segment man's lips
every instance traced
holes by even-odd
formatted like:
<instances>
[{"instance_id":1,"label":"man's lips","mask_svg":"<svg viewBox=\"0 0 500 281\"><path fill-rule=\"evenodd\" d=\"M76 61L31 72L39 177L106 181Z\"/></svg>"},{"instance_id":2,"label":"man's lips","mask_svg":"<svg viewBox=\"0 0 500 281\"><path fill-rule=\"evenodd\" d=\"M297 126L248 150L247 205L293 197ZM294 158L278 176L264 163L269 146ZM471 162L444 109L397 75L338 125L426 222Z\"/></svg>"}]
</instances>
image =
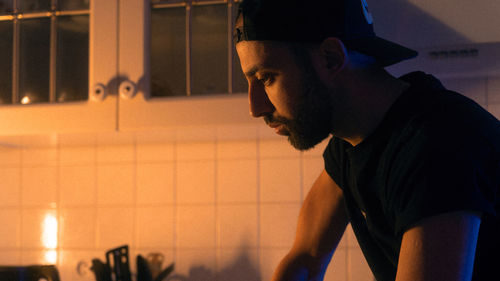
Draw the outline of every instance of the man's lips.
<instances>
[{"instance_id":1,"label":"man's lips","mask_svg":"<svg viewBox=\"0 0 500 281\"><path fill-rule=\"evenodd\" d=\"M280 123L268 123L267 125L272 128L275 129L275 132L280 135L287 135L289 134L288 131L284 125Z\"/></svg>"}]
</instances>

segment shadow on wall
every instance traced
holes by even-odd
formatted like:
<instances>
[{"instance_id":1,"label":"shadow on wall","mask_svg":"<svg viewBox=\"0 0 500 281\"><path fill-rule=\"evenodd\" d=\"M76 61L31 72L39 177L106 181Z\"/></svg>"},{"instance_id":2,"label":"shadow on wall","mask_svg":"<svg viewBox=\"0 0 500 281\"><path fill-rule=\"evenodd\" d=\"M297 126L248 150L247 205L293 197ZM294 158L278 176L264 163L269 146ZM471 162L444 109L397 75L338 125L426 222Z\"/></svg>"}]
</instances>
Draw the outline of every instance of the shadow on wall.
<instances>
[{"instance_id":1,"label":"shadow on wall","mask_svg":"<svg viewBox=\"0 0 500 281\"><path fill-rule=\"evenodd\" d=\"M213 280L222 281L232 281L236 280L241 281L261 281L260 273L258 269L258 266L251 261L249 253L242 249L238 256L230 263L219 272L215 272L203 266L193 266L189 272L189 276L179 274L175 274L165 279L168 281L215 281Z\"/></svg>"},{"instance_id":2,"label":"shadow on wall","mask_svg":"<svg viewBox=\"0 0 500 281\"><path fill-rule=\"evenodd\" d=\"M401 44L412 48L427 47L435 45L466 44L471 42L471 39L466 37L458 31L449 26L438 17L429 14L413 4L407 1L395 0L379 0L369 2L369 7L374 17L374 27L377 34L381 37ZM451 7L447 11L460 9L460 5L456 5ZM471 18L481 16L476 14L470 13Z\"/></svg>"}]
</instances>

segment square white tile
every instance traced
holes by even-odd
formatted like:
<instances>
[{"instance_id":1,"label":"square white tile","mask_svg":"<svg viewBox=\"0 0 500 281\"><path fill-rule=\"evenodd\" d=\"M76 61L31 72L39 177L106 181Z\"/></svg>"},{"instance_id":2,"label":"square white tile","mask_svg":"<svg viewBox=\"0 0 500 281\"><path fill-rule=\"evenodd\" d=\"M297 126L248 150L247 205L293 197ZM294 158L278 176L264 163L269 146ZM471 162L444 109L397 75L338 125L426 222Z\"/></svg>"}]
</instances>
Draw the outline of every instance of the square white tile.
<instances>
[{"instance_id":1,"label":"square white tile","mask_svg":"<svg viewBox=\"0 0 500 281\"><path fill-rule=\"evenodd\" d=\"M176 248L215 248L216 244L215 237L215 207L210 205L206 206L180 206L177 208L176 227Z\"/></svg>"},{"instance_id":2,"label":"square white tile","mask_svg":"<svg viewBox=\"0 0 500 281\"><path fill-rule=\"evenodd\" d=\"M20 264L21 264L21 250L12 250L0 249L0 263L4 266L16 266Z\"/></svg>"},{"instance_id":3,"label":"square white tile","mask_svg":"<svg viewBox=\"0 0 500 281\"><path fill-rule=\"evenodd\" d=\"M65 248L94 249L96 245L96 210L93 208L66 208L60 210L59 221L59 229L60 247Z\"/></svg>"},{"instance_id":4,"label":"square white tile","mask_svg":"<svg viewBox=\"0 0 500 281\"><path fill-rule=\"evenodd\" d=\"M178 162L176 170L177 173L176 178L176 184L177 204L211 203L215 203L215 165L214 161L206 160L208 161L184 162Z\"/></svg>"},{"instance_id":5,"label":"square white tile","mask_svg":"<svg viewBox=\"0 0 500 281\"><path fill-rule=\"evenodd\" d=\"M35 167L24 167L22 170L22 185L21 189L22 193L22 204L25 206L52 206L57 203L57 167L41 166Z\"/></svg>"},{"instance_id":6,"label":"square white tile","mask_svg":"<svg viewBox=\"0 0 500 281\"><path fill-rule=\"evenodd\" d=\"M211 160L215 159L215 152L216 154L215 145L215 141L207 141L203 142L180 142L176 143L176 161L188 161L207 160Z\"/></svg>"},{"instance_id":7,"label":"square white tile","mask_svg":"<svg viewBox=\"0 0 500 281\"><path fill-rule=\"evenodd\" d=\"M259 140L259 157L263 159L265 158L298 157L300 156L300 152L294 148L285 138L282 138L274 140Z\"/></svg>"},{"instance_id":8,"label":"square white tile","mask_svg":"<svg viewBox=\"0 0 500 281\"><path fill-rule=\"evenodd\" d=\"M73 206L92 205L96 203L96 181L97 167L93 166L60 166L59 170L60 188L60 202L62 206Z\"/></svg>"},{"instance_id":9,"label":"square white tile","mask_svg":"<svg viewBox=\"0 0 500 281\"><path fill-rule=\"evenodd\" d=\"M140 207L136 209L136 231L137 235L136 242L136 246L140 248L173 248L174 244L174 206L168 206L166 207Z\"/></svg>"},{"instance_id":10,"label":"square white tile","mask_svg":"<svg viewBox=\"0 0 500 281\"><path fill-rule=\"evenodd\" d=\"M239 248L241 249L219 249L218 252L217 275L217 281L232 281L236 280L253 281L261 281L260 264L259 262L260 258L260 251L256 249Z\"/></svg>"},{"instance_id":11,"label":"square white tile","mask_svg":"<svg viewBox=\"0 0 500 281\"><path fill-rule=\"evenodd\" d=\"M18 167L2 167L0 170L0 177L2 180L1 187L2 185L2 196L0 196L0 206L19 206L21 202L20 191L21 193L21 169Z\"/></svg>"},{"instance_id":12,"label":"square white tile","mask_svg":"<svg viewBox=\"0 0 500 281\"><path fill-rule=\"evenodd\" d=\"M14 167L18 167L21 163L21 155L22 149L18 148L6 147L1 146L0 149L0 159L2 159L2 163L0 165L3 166L7 167L9 166Z\"/></svg>"},{"instance_id":13,"label":"square white tile","mask_svg":"<svg viewBox=\"0 0 500 281\"><path fill-rule=\"evenodd\" d=\"M239 124L237 125L218 125L216 128L217 140L253 140L257 139L258 135L257 125L243 125Z\"/></svg>"},{"instance_id":14,"label":"square white tile","mask_svg":"<svg viewBox=\"0 0 500 281\"><path fill-rule=\"evenodd\" d=\"M126 144L116 145L104 144L106 145L97 145L97 163L131 163L135 161L135 149L134 145L130 144Z\"/></svg>"},{"instance_id":15,"label":"square white tile","mask_svg":"<svg viewBox=\"0 0 500 281\"><path fill-rule=\"evenodd\" d=\"M324 169L324 163L322 157L316 156L318 157L311 157L303 158L302 162L303 184L303 198L304 200L312 186L318 177Z\"/></svg>"},{"instance_id":16,"label":"square white tile","mask_svg":"<svg viewBox=\"0 0 500 281\"><path fill-rule=\"evenodd\" d=\"M260 162L260 198L262 202L299 202L301 199L301 175L300 158L289 158L287 159L262 159Z\"/></svg>"},{"instance_id":17,"label":"square white tile","mask_svg":"<svg viewBox=\"0 0 500 281\"><path fill-rule=\"evenodd\" d=\"M21 253L21 265L31 265L35 264L44 265L56 264L58 262L59 256L59 252L56 250L22 250Z\"/></svg>"},{"instance_id":18,"label":"square white tile","mask_svg":"<svg viewBox=\"0 0 500 281\"><path fill-rule=\"evenodd\" d=\"M257 180L258 179L257 172L257 160L221 160L217 162L217 199L219 203L230 203L253 202L257 202L258 197L257 189L258 185Z\"/></svg>"},{"instance_id":19,"label":"square white tile","mask_svg":"<svg viewBox=\"0 0 500 281\"><path fill-rule=\"evenodd\" d=\"M58 148L26 148L22 150L22 161L23 165L32 166L53 166L58 164Z\"/></svg>"},{"instance_id":20,"label":"square white tile","mask_svg":"<svg viewBox=\"0 0 500 281\"><path fill-rule=\"evenodd\" d=\"M21 213L22 217L21 224L21 248L51 249L56 248L58 244L58 216L56 210L52 209L24 209Z\"/></svg>"},{"instance_id":21,"label":"square white tile","mask_svg":"<svg viewBox=\"0 0 500 281\"><path fill-rule=\"evenodd\" d=\"M137 153L137 161L140 163L147 162L170 162L174 161L175 154L173 142L166 142L168 143L138 144L136 145Z\"/></svg>"},{"instance_id":22,"label":"square white tile","mask_svg":"<svg viewBox=\"0 0 500 281\"><path fill-rule=\"evenodd\" d=\"M250 141L222 141L217 143L217 155L218 159L224 159L222 160L231 159L257 159L257 143L255 139Z\"/></svg>"},{"instance_id":23,"label":"square white tile","mask_svg":"<svg viewBox=\"0 0 500 281\"><path fill-rule=\"evenodd\" d=\"M134 200L135 174L135 166L131 164L103 164L98 166L97 179L97 198L99 206L101 205L133 204Z\"/></svg>"},{"instance_id":24,"label":"square white tile","mask_svg":"<svg viewBox=\"0 0 500 281\"><path fill-rule=\"evenodd\" d=\"M174 200L174 163L139 163L137 166L137 203L142 205L155 204L173 204Z\"/></svg>"},{"instance_id":25,"label":"square white tile","mask_svg":"<svg viewBox=\"0 0 500 281\"><path fill-rule=\"evenodd\" d=\"M298 204L280 203L282 204L261 204L260 221L260 243L261 247L279 247L288 248L292 246L295 236L300 205Z\"/></svg>"},{"instance_id":26,"label":"square white tile","mask_svg":"<svg viewBox=\"0 0 500 281\"><path fill-rule=\"evenodd\" d=\"M98 208L97 225L97 247L103 249L108 249L117 247L125 244L132 245L134 242L134 209L125 207L102 207Z\"/></svg>"},{"instance_id":27,"label":"square white tile","mask_svg":"<svg viewBox=\"0 0 500 281\"><path fill-rule=\"evenodd\" d=\"M21 211L15 207L11 209L0 209L0 248L19 248L21 244Z\"/></svg>"},{"instance_id":28,"label":"square white tile","mask_svg":"<svg viewBox=\"0 0 500 281\"><path fill-rule=\"evenodd\" d=\"M189 280L216 281L216 251L214 247L209 249L177 249L175 256L175 271L174 275L180 280Z\"/></svg>"},{"instance_id":29,"label":"square white tile","mask_svg":"<svg viewBox=\"0 0 500 281\"><path fill-rule=\"evenodd\" d=\"M80 165L84 164L86 165L95 164L96 160L96 146L64 146L60 148L60 165Z\"/></svg>"},{"instance_id":30,"label":"square white tile","mask_svg":"<svg viewBox=\"0 0 500 281\"><path fill-rule=\"evenodd\" d=\"M218 247L227 248L250 248L258 246L258 210L256 204L247 204L243 205L235 205L219 206L218 211L218 219L219 225L218 227L219 239Z\"/></svg>"}]
</instances>

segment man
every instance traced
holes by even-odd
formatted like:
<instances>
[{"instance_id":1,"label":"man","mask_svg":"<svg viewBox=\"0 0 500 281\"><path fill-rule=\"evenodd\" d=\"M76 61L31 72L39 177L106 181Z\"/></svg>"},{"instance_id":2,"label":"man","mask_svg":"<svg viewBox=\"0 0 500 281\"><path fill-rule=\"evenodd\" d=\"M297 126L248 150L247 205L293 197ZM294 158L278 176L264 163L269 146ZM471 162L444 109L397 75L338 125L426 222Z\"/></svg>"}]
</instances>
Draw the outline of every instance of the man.
<instances>
[{"instance_id":1,"label":"man","mask_svg":"<svg viewBox=\"0 0 500 281\"><path fill-rule=\"evenodd\" d=\"M445 89L436 78L421 72L410 73L398 79L387 73L383 67L414 57L416 52L375 36L369 11L365 0L244 0L240 5L234 32L234 38L242 69L248 79L250 110L253 117L260 117L279 134L286 136L294 147L300 150L309 149L330 135L333 135L324 153L325 168L314 184L301 209L295 242L274 273L273 280L322 280L327 266L348 224L352 226L362 250L377 280L420 281L497 280L496 267L500 266L500 221L499 217L500 161L500 122L470 99Z\"/></svg>"}]
</instances>

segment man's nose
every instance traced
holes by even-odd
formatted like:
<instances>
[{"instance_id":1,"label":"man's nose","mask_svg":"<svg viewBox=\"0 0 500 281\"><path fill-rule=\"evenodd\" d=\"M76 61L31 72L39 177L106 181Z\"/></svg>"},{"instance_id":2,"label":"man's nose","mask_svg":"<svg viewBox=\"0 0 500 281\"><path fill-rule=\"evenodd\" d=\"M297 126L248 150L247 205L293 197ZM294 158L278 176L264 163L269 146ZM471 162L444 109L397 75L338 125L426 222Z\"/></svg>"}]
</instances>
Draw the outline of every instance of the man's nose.
<instances>
[{"instance_id":1,"label":"man's nose","mask_svg":"<svg viewBox=\"0 0 500 281\"><path fill-rule=\"evenodd\" d=\"M275 107L269 99L265 91L263 86L259 83L250 83L248 93L250 110L250 114L254 117L261 117L266 115L271 114L275 111Z\"/></svg>"}]
</instances>

